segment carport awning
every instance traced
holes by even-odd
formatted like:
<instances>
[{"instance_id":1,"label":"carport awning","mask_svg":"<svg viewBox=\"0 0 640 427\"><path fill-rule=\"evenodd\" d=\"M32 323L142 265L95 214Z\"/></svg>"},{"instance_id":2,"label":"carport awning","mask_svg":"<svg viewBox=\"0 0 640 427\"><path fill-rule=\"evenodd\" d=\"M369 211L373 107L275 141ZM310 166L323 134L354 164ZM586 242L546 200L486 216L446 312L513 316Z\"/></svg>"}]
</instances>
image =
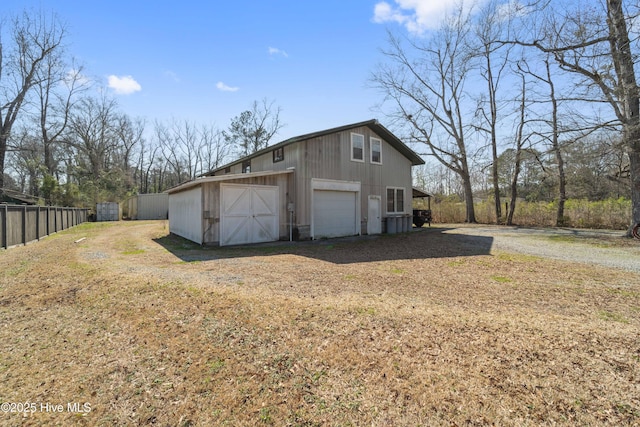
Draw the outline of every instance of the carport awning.
<instances>
[{"instance_id":1,"label":"carport awning","mask_svg":"<svg viewBox=\"0 0 640 427\"><path fill-rule=\"evenodd\" d=\"M413 193L412 197L415 198L420 198L431 197L431 195L415 187L413 187Z\"/></svg>"}]
</instances>

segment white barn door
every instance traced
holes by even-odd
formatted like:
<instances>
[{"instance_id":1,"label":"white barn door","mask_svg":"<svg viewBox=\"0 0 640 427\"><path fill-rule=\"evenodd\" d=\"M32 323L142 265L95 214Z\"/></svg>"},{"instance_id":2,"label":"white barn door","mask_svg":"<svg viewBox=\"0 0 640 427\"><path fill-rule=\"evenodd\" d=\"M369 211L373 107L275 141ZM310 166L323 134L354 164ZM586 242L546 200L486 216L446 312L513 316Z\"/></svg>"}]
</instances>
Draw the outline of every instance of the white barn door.
<instances>
[{"instance_id":1,"label":"white barn door","mask_svg":"<svg viewBox=\"0 0 640 427\"><path fill-rule=\"evenodd\" d=\"M221 205L220 226L220 245L234 245L275 241L279 239L279 211L278 207L279 193L279 188L274 186L227 184L221 184L220 189Z\"/></svg>"}]
</instances>

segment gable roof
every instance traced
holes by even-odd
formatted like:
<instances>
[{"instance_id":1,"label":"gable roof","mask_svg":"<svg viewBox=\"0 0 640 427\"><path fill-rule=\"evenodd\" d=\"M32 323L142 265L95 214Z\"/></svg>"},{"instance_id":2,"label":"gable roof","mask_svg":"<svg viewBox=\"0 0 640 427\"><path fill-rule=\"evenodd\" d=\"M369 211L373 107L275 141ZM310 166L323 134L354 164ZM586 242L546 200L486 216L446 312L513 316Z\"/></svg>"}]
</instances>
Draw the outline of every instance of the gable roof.
<instances>
[{"instance_id":1,"label":"gable roof","mask_svg":"<svg viewBox=\"0 0 640 427\"><path fill-rule=\"evenodd\" d=\"M297 136L260 150L252 154L239 159L206 173L200 176L210 176L228 167L239 164L246 161L278 148L290 145L294 143L348 130L364 126L368 127L411 161L413 165L421 165L426 163L421 157L405 144L397 137L382 125L375 119L366 121L342 126L325 130Z\"/></svg>"}]
</instances>

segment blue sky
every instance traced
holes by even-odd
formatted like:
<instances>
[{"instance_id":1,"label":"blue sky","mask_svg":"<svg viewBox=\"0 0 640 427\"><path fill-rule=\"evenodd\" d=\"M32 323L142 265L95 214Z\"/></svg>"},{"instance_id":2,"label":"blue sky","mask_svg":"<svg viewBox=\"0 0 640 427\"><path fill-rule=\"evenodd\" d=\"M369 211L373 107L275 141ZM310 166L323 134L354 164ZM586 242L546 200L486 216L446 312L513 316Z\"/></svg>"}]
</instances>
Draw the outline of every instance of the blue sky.
<instances>
[{"instance_id":1,"label":"blue sky","mask_svg":"<svg viewBox=\"0 0 640 427\"><path fill-rule=\"evenodd\" d=\"M57 0L4 0L1 8L3 17L26 9L55 12L68 28L69 51L84 65L86 74L106 87L117 100L123 111L134 117L145 117L148 121L177 119L215 125L222 129L227 128L231 119L250 107L253 101L266 98L282 108L281 119L286 125L275 138L276 142L289 137L372 118L385 119L370 109L382 99L380 93L366 87L368 77L382 57L378 50L385 45L387 28L418 33L436 24L447 1L417 0L329 0L318 2L282 0L260 1L158 1L112 0L107 2Z\"/></svg>"}]
</instances>

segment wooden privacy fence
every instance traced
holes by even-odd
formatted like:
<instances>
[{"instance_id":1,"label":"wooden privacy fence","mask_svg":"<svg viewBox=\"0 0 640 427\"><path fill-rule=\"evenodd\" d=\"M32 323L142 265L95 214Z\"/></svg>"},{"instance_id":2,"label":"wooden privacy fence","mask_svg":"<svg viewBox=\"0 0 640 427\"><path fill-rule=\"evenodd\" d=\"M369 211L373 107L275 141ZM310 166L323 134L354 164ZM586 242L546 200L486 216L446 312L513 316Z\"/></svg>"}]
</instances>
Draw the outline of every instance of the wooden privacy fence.
<instances>
[{"instance_id":1,"label":"wooden privacy fence","mask_svg":"<svg viewBox=\"0 0 640 427\"><path fill-rule=\"evenodd\" d=\"M0 248L8 248L19 245L23 245L40 239L56 232L69 228L87 221L88 209L80 208L67 208L0 204Z\"/></svg>"}]
</instances>

